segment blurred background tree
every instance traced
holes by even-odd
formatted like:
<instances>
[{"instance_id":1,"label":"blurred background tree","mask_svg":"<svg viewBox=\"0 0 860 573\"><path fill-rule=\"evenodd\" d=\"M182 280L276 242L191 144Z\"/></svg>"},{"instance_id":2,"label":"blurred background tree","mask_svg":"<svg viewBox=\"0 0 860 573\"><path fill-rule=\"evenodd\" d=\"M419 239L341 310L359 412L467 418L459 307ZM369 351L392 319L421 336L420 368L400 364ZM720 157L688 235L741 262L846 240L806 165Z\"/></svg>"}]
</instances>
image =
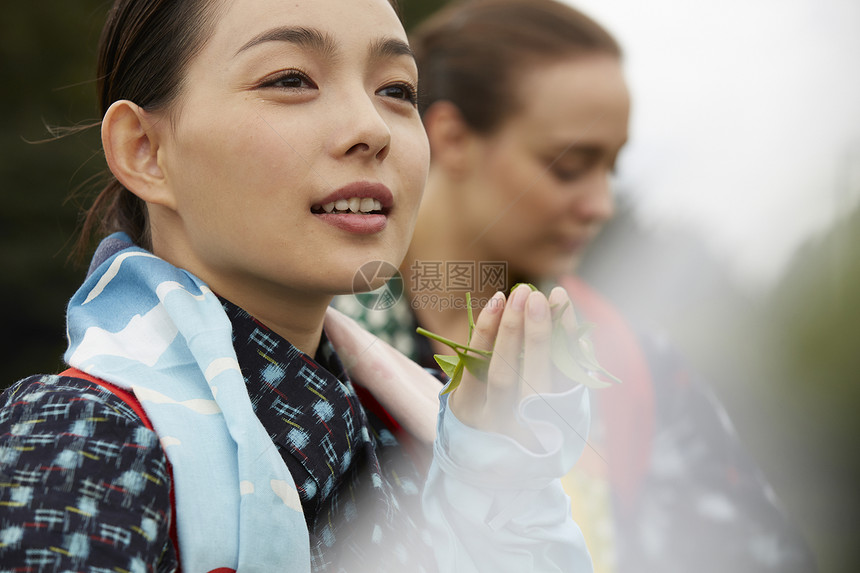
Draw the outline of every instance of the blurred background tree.
<instances>
[{"instance_id":1,"label":"blurred background tree","mask_svg":"<svg viewBox=\"0 0 860 573\"><path fill-rule=\"evenodd\" d=\"M2 360L3 386L29 373L57 371L65 345L64 306L84 273L66 263L77 217L77 209L67 198L73 190L102 169L97 128L57 142L38 144L27 143L51 137L46 125L67 127L94 120L97 114L94 80L97 41L106 8L103 0L81 0L74 2L17 2L4 5L4 16L0 21L0 50L4 71L3 89L0 93L0 178L3 187L0 193L0 291L4 340Z\"/></svg>"},{"instance_id":2,"label":"blurred background tree","mask_svg":"<svg viewBox=\"0 0 860 573\"><path fill-rule=\"evenodd\" d=\"M845 214L829 232L808 242L796 256L777 287L754 296L738 288L697 237L642 229L630 207L622 201L618 214L593 245L579 273L615 301L635 325L656 325L675 343L695 369L709 381L729 413L747 449L758 464L817 555L821 573L848 573L860 571L860 556L855 533L860 513L860 460L854 452L860 431L860 351L860 208Z\"/></svg>"},{"instance_id":3,"label":"blurred background tree","mask_svg":"<svg viewBox=\"0 0 860 573\"><path fill-rule=\"evenodd\" d=\"M408 31L428 16L444 5L450 2L450 0L398 0L401 16L405 27Z\"/></svg>"},{"instance_id":4,"label":"blurred background tree","mask_svg":"<svg viewBox=\"0 0 860 573\"><path fill-rule=\"evenodd\" d=\"M632 213L622 205L621 213L596 244L582 271L637 321L661 323L698 369L715 384L747 445L819 555L822 573L860 571L855 541L860 467L853 445L860 431L858 371L860 364L860 211L846 212L829 233L809 242L775 289L753 296L736 289L697 241L688 237L666 236L639 228ZM98 120L94 79L97 39L109 3L104 0L78 0L74 3L38 1L9 3L0 22L0 53L5 77L0 96L0 291L4 337L0 388L28 374L59 371L65 346L64 307L84 276L84 270L67 263L81 202L67 199L76 188L95 193L99 185L86 183L104 169L97 127L49 144L27 143L51 136L45 125L69 127ZM399 0L407 29L446 2L439 0ZM635 291L618 289L623 284L636 284ZM678 268L686 279L678 281Z\"/></svg>"}]
</instances>

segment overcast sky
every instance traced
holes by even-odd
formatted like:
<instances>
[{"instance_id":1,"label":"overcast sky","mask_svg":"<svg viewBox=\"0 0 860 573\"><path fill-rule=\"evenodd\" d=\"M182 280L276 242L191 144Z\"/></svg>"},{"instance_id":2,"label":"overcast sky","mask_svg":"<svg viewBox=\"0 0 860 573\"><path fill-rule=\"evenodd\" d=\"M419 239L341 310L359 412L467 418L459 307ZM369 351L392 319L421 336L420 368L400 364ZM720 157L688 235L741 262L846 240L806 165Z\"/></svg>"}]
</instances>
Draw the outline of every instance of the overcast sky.
<instances>
[{"instance_id":1,"label":"overcast sky","mask_svg":"<svg viewBox=\"0 0 860 573\"><path fill-rule=\"evenodd\" d=\"M699 232L715 255L729 263L732 274L741 285L757 291L775 283L800 243L826 230L836 217L854 207L860 195L860 9L858 0L579 0L570 2L599 20L619 38L626 52L626 65L634 100L630 145L622 160L619 176L633 195L638 217L649 228L670 229L678 227Z\"/></svg>"}]
</instances>

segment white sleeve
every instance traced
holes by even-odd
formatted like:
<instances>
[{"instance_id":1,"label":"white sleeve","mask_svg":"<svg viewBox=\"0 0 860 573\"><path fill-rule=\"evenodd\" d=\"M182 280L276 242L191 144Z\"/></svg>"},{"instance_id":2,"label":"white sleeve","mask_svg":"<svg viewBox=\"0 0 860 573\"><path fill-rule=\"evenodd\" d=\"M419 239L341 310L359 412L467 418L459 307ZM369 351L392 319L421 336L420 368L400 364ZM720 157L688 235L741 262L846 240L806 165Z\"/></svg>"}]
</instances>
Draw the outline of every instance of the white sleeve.
<instances>
[{"instance_id":1,"label":"white sleeve","mask_svg":"<svg viewBox=\"0 0 860 573\"><path fill-rule=\"evenodd\" d=\"M476 430L461 423L447 407L447 396L442 396L433 458L424 491L423 505L440 571L461 573L482 572L554 572L591 573L593 568L583 535L571 516L570 501L562 488L559 478L567 473L584 450L589 422L589 402L587 389L578 387L562 394L530 396L522 402L519 414L541 444L530 450L507 436Z\"/></svg>"}]
</instances>

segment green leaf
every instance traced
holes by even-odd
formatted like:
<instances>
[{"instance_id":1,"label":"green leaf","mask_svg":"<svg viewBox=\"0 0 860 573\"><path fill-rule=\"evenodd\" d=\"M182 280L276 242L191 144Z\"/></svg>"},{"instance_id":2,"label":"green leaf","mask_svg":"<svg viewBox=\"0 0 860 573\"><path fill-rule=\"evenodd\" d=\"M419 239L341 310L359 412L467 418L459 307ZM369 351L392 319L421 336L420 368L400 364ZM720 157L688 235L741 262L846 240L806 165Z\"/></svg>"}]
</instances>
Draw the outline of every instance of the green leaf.
<instances>
[{"instance_id":1,"label":"green leaf","mask_svg":"<svg viewBox=\"0 0 860 573\"><path fill-rule=\"evenodd\" d=\"M520 282L513 285L510 290L511 294L517 287L524 284L526 285L534 292L538 291L538 288L534 285L530 283L528 283Z\"/></svg>"},{"instance_id":2,"label":"green leaf","mask_svg":"<svg viewBox=\"0 0 860 573\"><path fill-rule=\"evenodd\" d=\"M489 358L465 354L459 354L460 360L468 371L479 380L483 382L487 382L490 361Z\"/></svg>"},{"instance_id":3,"label":"green leaf","mask_svg":"<svg viewBox=\"0 0 860 573\"><path fill-rule=\"evenodd\" d=\"M585 323L580 327L581 333L578 331L578 344L576 348L577 359L583 367L593 375L599 375L604 376L617 383L622 383L621 380L610 373L600 365L597 359L592 341L586 336L596 325L589 323Z\"/></svg>"},{"instance_id":4,"label":"green leaf","mask_svg":"<svg viewBox=\"0 0 860 573\"><path fill-rule=\"evenodd\" d=\"M570 343L566 331L559 323L553 330L553 334L551 344L551 358L554 365L565 377L575 382L591 388L603 388L609 386L609 384L590 375L589 373L576 358L570 348L575 345Z\"/></svg>"},{"instance_id":5,"label":"green leaf","mask_svg":"<svg viewBox=\"0 0 860 573\"><path fill-rule=\"evenodd\" d=\"M483 356L490 357L493 351L489 351L473 348L467 345L463 345L455 342L442 336L428 331L419 326L415 331L419 334L442 343L448 346L456 352L461 351L472 352Z\"/></svg>"},{"instance_id":6,"label":"green leaf","mask_svg":"<svg viewBox=\"0 0 860 573\"><path fill-rule=\"evenodd\" d=\"M473 314L471 304L471 296L469 292L466 292L466 304L469 329L467 344L471 344L472 335L475 327L475 323L473 318Z\"/></svg>"},{"instance_id":7,"label":"green leaf","mask_svg":"<svg viewBox=\"0 0 860 573\"><path fill-rule=\"evenodd\" d=\"M447 394L453 391L458 387L461 382L464 369L463 363L460 361L458 361L454 370L450 378L449 382L441 394Z\"/></svg>"},{"instance_id":8,"label":"green leaf","mask_svg":"<svg viewBox=\"0 0 860 573\"><path fill-rule=\"evenodd\" d=\"M476 356L458 352L457 356L435 354L434 358L446 375L453 380L459 369L461 376L463 367L479 380L486 382L489 365L489 359L481 356ZM458 379L457 384L460 384Z\"/></svg>"},{"instance_id":9,"label":"green leaf","mask_svg":"<svg viewBox=\"0 0 860 573\"><path fill-rule=\"evenodd\" d=\"M456 367L459 362L459 357L447 355L435 354L434 357L437 363L446 375L450 378L453 374Z\"/></svg>"},{"instance_id":10,"label":"green leaf","mask_svg":"<svg viewBox=\"0 0 860 573\"><path fill-rule=\"evenodd\" d=\"M603 377L617 383L622 382L603 368L597 360L592 343L588 336L594 325L590 323L579 324L574 333L569 336L560 319L569 305L567 301L557 313L553 307L553 320L551 344L551 359L556 369L564 376L574 382L592 388L604 388L611 385ZM479 350L469 346L475 326L471 306L471 296L467 293L467 313L469 324L469 341L465 346L419 327L416 332L446 345L455 352L455 356L438 354L433 357L450 380L442 394L450 393L458 387L462 380L463 372L468 371L479 380L486 382L492 351ZM522 284L527 284L534 292L538 288L528 283L517 283L511 290Z\"/></svg>"},{"instance_id":11,"label":"green leaf","mask_svg":"<svg viewBox=\"0 0 860 573\"><path fill-rule=\"evenodd\" d=\"M566 310L570 305L570 301L566 301L560 310L556 313L555 309L558 305L557 304L551 305L550 309L552 314L554 314L553 321L554 326L560 324L563 315Z\"/></svg>"}]
</instances>

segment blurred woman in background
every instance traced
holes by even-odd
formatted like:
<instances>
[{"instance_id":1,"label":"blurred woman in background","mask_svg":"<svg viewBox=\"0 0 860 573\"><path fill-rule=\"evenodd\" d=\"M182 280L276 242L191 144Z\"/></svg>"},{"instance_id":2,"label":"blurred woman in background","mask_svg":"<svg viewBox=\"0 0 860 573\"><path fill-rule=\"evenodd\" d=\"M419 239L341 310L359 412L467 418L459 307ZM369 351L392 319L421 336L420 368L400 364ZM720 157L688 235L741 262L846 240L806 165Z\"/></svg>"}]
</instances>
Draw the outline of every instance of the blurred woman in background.
<instances>
[{"instance_id":1,"label":"blurred woman in background","mask_svg":"<svg viewBox=\"0 0 860 573\"><path fill-rule=\"evenodd\" d=\"M553 0L480 0L451 4L419 26L411 36L421 79L420 108L431 146L431 169L414 237L401 268L406 300L385 310L371 309L358 298L339 298L335 304L425 367L434 368L433 352L448 353L444 347L414 334L416 325L458 341L468 338L465 291L479 307L499 288L523 281L548 289L559 284L569 292L579 316L598 325L592 336L601 362L624 383L592 393L595 413L585 457L565 480L576 519L585 533L597 572L813 571L815 562L795 527L787 520L768 485L744 453L726 415L705 386L693 376L665 343L632 327L609 302L573 274L586 247L613 214L612 171L628 136L630 102L619 45L605 29L577 10Z\"/></svg>"}]
</instances>

